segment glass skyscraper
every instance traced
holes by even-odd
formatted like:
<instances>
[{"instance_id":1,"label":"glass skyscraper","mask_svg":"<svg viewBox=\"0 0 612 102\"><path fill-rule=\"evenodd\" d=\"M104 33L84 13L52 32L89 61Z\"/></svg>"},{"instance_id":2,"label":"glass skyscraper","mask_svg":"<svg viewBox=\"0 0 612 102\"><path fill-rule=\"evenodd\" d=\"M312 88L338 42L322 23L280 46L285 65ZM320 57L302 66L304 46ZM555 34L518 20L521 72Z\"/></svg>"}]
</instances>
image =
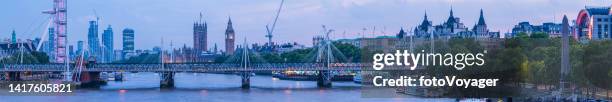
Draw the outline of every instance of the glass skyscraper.
<instances>
[{"instance_id":1,"label":"glass skyscraper","mask_svg":"<svg viewBox=\"0 0 612 102\"><path fill-rule=\"evenodd\" d=\"M134 30L129 28L125 28L123 31L123 40L122 38L123 50L122 59L124 59L124 60L130 57L134 56L135 52L134 51Z\"/></svg>"},{"instance_id":2,"label":"glass skyscraper","mask_svg":"<svg viewBox=\"0 0 612 102\"><path fill-rule=\"evenodd\" d=\"M105 62L112 62L114 58L114 54L113 49L114 48L113 43L113 32L111 26L109 25L106 30L103 31L102 38L102 42L104 47L102 48L104 49L102 53L104 61Z\"/></svg>"},{"instance_id":3,"label":"glass skyscraper","mask_svg":"<svg viewBox=\"0 0 612 102\"><path fill-rule=\"evenodd\" d=\"M88 34L88 45L89 49L88 49L91 56L92 57L96 58L97 61L101 61L100 60L102 56L100 56L100 51L99 46L100 46L99 42L98 33L98 22L96 21L89 21L90 27L89 25Z\"/></svg>"},{"instance_id":4,"label":"glass skyscraper","mask_svg":"<svg viewBox=\"0 0 612 102\"><path fill-rule=\"evenodd\" d=\"M83 46L84 48L84 42L82 41L78 41L77 44L77 49L75 55L76 56L82 56L80 55L86 53L82 51L84 51L84 50Z\"/></svg>"},{"instance_id":5,"label":"glass skyscraper","mask_svg":"<svg viewBox=\"0 0 612 102\"><path fill-rule=\"evenodd\" d=\"M46 42L47 46L46 45L47 50L46 48L46 53L47 53L50 59L50 60L54 60L55 56L54 52L55 50L55 42L56 44L55 40L56 36L55 38L55 29L53 28L48 28L48 41Z\"/></svg>"}]
</instances>

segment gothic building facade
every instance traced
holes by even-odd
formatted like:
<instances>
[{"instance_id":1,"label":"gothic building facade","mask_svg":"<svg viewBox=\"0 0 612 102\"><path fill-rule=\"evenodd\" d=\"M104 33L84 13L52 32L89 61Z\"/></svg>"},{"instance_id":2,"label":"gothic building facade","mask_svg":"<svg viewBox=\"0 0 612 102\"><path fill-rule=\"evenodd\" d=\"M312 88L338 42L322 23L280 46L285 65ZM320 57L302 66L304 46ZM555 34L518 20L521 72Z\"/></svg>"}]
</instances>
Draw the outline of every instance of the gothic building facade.
<instances>
[{"instance_id":1,"label":"gothic building facade","mask_svg":"<svg viewBox=\"0 0 612 102\"><path fill-rule=\"evenodd\" d=\"M194 23L193 28L193 36L194 40L193 46L195 51L200 52L208 51L207 50L207 24L205 21L203 22L202 23L201 16L200 14L200 20Z\"/></svg>"},{"instance_id":2,"label":"gothic building facade","mask_svg":"<svg viewBox=\"0 0 612 102\"><path fill-rule=\"evenodd\" d=\"M462 23L460 18L454 16L452 8L450 14L447 20L443 23L439 25L433 25L432 21L428 20L426 12L423 20L420 25L417 26L414 30L414 36L417 38L429 38L433 36L435 38L444 38L459 37L482 38L499 38L499 32L490 32L487 27L484 18L483 10L481 8L480 15L478 21L471 30Z\"/></svg>"}]
</instances>

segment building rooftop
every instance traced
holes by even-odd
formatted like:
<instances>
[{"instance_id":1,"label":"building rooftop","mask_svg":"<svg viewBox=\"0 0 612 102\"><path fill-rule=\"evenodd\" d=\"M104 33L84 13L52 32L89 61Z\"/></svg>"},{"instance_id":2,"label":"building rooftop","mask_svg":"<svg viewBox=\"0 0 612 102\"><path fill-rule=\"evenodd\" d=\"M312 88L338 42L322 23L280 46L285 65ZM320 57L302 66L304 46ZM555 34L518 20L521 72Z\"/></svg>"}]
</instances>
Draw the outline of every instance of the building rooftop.
<instances>
[{"instance_id":1,"label":"building rooftop","mask_svg":"<svg viewBox=\"0 0 612 102\"><path fill-rule=\"evenodd\" d=\"M591 15L608 15L610 10L610 7L591 7L587 6L585 10Z\"/></svg>"}]
</instances>

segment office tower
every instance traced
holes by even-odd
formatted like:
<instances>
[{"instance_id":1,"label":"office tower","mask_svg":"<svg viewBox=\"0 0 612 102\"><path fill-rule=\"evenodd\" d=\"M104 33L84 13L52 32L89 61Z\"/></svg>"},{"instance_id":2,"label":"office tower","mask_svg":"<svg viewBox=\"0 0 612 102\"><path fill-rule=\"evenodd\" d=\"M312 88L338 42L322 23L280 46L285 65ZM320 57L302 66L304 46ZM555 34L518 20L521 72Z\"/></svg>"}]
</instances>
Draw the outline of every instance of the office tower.
<instances>
[{"instance_id":1,"label":"office tower","mask_svg":"<svg viewBox=\"0 0 612 102\"><path fill-rule=\"evenodd\" d=\"M106 30L103 31L102 38L102 42L104 47L103 47L104 49L102 53L104 61L105 62L112 62L114 58L113 59L114 55L113 47L114 49L113 40L113 32L111 26L109 25Z\"/></svg>"},{"instance_id":2,"label":"office tower","mask_svg":"<svg viewBox=\"0 0 612 102\"><path fill-rule=\"evenodd\" d=\"M69 58L72 60L70 61L74 61L75 54L74 50L74 46L73 45L69 45L68 49L69 51Z\"/></svg>"},{"instance_id":3,"label":"office tower","mask_svg":"<svg viewBox=\"0 0 612 102\"><path fill-rule=\"evenodd\" d=\"M82 41L77 41L77 45L76 56L82 56L80 55L86 53L82 51L84 51L84 50L83 46L84 48L84 42Z\"/></svg>"},{"instance_id":4,"label":"office tower","mask_svg":"<svg viewBox=\"0 0 612 102\"><path fill-rule=\"evenodd\" d=\"M88 45L89 49L88 49L91 56L92 58L93 56L96 60L100 60L101 59L99 46L100 46L98 34L98 25L97 21L89 21L90 27L89 25L88 34Z\"/></svg>"},{"instance_id":5,"label":"office tower","mask_svg":"<svg viewBox=\"0 0 612 102\"><path fill-rule=\"evenodd\" d=\"M123 31L123 37L122 41L123 47L122 52L123 50L122 59L124 60L135 55L134 48L134 30L129 28L125 28Z\"/></svg>"},{"instance_id":6,"label":"office tower","mask_svg":"<svg viewBox=\"0 0 612 102\"><path fill-rule=\"evenodd\" d=\"M46 43L47 46L45 47L47 48L46 51L50 59L53 60L55 57L54 58L55 54L53 54L55 50L55 37L56 39L55 33L55 29L53 28L48 28L48 41Z\"/></svg>"}]
</instances>

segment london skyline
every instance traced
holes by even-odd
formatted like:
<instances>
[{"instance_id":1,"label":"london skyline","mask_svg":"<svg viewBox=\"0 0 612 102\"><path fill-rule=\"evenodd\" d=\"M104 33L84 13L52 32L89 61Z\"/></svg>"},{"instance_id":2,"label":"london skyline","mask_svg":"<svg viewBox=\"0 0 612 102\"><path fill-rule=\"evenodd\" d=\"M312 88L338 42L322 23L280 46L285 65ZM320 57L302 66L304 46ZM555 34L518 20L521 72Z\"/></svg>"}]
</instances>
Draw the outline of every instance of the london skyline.
<instances>
[{"instance_id":1,"label":"london skyline","mask_svg":"<svg viewBox=\"0 0 612 102\"><path fill-rule=\"evenodd\" d=\"M366 28L366 37L372 37L371 33L374 26L376 35L395 35L400 28L409 29L418 25L426 11L429 18L434 24L440 24L448 17L451 5L456 17L460 18L463 23L470 27L474 25L478 19L480 9L484 9L484 16L491 31L498 31L505 33L520 21L528 21L536 24L544 22L560 22L562 15L567 14L570 19L575 19L578 11L586 6L609 6L611 1L579 1L535 0L509 0L490 2L479 0L434 0L430 1L402 0L377 1L369 0L310 1L298 1L286 0L280 15L273 41L283 43L294 41L309 46L312 37L321 34L321 25L325 25L329 28L335 29L332 38L350 38L361 37L360 33ZM192 46L193 23L199 19L199 12L203 13L203 18L208 24L208 47L215 45L224 46L225 29L228 17L232 17L236 32L237 44L241 44L243 39L247 36L250 43L263 43L267 41L265 37L265 25L271 23L281 0L253 1L230 0L226 1L198 1L165 3L161 1L122 1L118 0L102 1L81 0L68 2L69 7L68 32L69 45L75 45L78 40L87 41L88 21L95 20L96 15L101 18L100 25L103 29L111 24L113 28L115 49L121 49L121 30L132 27L135 31L136 49L149 49L160 44L160 40L149 40L164 38L166 49L170 41L174 41L174 47ZM44 31L48 15L40 13L51 8L50 1L7 1L8 3L0 4L4 13L0 17L0 38L9 38L11 31L15 28L18 39L32 39L41 35ZM506 9L509 7L518 7L515 9ZM102 33L99 29L98 33Z\"/></svg>"}]
</instances>

